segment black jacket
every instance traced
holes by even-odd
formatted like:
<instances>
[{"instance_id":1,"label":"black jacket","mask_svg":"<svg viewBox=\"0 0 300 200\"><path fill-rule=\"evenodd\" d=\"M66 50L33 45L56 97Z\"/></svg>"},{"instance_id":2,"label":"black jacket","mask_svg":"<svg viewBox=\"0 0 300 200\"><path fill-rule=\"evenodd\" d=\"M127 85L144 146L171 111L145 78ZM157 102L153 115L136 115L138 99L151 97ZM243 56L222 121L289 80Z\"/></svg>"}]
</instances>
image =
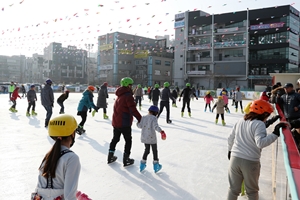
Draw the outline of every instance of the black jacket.
<instances>
[{"instance_id":1,"label":"black jacket","mask_svg":"<svg viewBox=\"0 0 300 200\"><path fill-rule=\"evenodd\" d=\"M198 97L196 95L190 87L185 87L187 88L184 88L180 95L181 98L183 95L183 100L189 100L192 94L193 95L196 97Z\"/></svg>"},{"instance_id":2,"label":"black jacket","mask_svg":"<svg viewBox=\"0 0 300 200\"><path fill-rule=\"evenodd\" d=\"M160 90L158 88L154 88L156 89L153 89L151 95L152 93L151 98L151 100L154 101L158 101L159 99L160 94Z\"/></svg>"},{"instance_id":3,"label":"black jacket","mask_svg":"<svg viewBox=\"0 0 300 200\"><path fill-rule=\"evenodd\" d=\"M292 93L285 94L280 97L277 98L277 102L279 105L279 106L283 108L283 112L286 118L289 119L295 119L300 118L300 94L296 93L295 92L295 91L290 92ZM294 107L298 107L298 111L295 111Z\"/></svg>"},{"instance_id":4,"label":"black jacket","mask_svg":"<svg viewBox=\"0 0 300 200\"><path fill-rule=\"evenodd\" d=\"M67 99L69 94L68 93L64 93L60 95L60 96L57 100L58 103L62 103Z\"/></svg>"}]
</instances>

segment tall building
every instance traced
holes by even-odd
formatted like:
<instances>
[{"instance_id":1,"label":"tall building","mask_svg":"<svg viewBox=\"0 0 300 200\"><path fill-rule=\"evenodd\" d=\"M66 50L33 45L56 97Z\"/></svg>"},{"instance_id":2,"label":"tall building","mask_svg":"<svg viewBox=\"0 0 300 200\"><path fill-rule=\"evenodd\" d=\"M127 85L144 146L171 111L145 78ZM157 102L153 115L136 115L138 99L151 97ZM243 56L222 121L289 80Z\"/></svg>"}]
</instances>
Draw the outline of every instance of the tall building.
<instances>
[{"instance_id":1,"label":"tall building","mask_svg":"<svg viewBox=\"0 0 300 200\"><path fill-rule=\"evenodd\" d=\"M49 78L55 83L87 83L87 50L78 49L74 46L62 47L62 43L52 43L44 49L44 60L43 67L44 65L43 75L44 79Z\"/></svg>"},{"instance_id":2,"label":"tall building","mask_svg":"<svg viewBox=\"0 0 300 200\"><path fill-rule=\"evenodd\" d=\"M299 11L290 5L282 6L214 15L211 15L202 11L185 12L175 16L175 52L174 79L175 85L182 86L186 82L190 82L194 85L200 88L211 89L224 87L228 88L232 88L238 85L244 88L254 88L254 84L261 84L266 85L271 84L271 78L269 73L292 73L299 72Z\"/></svg>"},{"instance_id":3,"label":"tall building","mask_svg":"<svg viewBox=\"0 0 300 200\"><path fill-rule=\"evenodd\" d=\"M104 82L105 81L114 86L119 85L122 77L131 77L138 84L149 86L151 86L156 83L161 83L165 81L172 81L173 54L167 47L166 43L166 39L154 39L133 35L118 32L107 34L98 37L98 70L100 82Z\"/></svg>"},{"instance_id":4,"label":"tall building","mask_svg":"<svg viewBox=\"0 0 300 200\"><path fill-rule=\"evenodd\" d=\"M23 74L25 67L26 63L26 59L24 55L15 56L17 55L13 56L0 56L0 81L3 82L11 82L11 81L20 83L24 82L24 78Z\"/></svg>"},{"instance_id":5,"label":"tall building","mask_svg":"<svg viewBox=\"0 0 300 200\"><path fill-rule=\"evenodd\" d=\"M43 70L44 56L42 55L37 54L33 54L32 59L32 71L31 82L34 83L43 83L45 81L45 77L43 75Z\"/></svg>"}]
</instances>

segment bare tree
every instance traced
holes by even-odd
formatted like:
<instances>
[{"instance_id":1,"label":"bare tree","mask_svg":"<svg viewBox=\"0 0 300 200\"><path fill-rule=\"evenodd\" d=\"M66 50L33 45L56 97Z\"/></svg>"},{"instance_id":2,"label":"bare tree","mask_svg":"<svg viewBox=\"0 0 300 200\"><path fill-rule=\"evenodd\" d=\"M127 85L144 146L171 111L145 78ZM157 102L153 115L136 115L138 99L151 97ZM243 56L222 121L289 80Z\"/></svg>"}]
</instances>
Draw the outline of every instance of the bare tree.
<instances>
[{"instance_id":1,"label":"bare tree","mask_svg":"<svg viewBox=\"0 0 300 200\"><path fill-rule=\"evenodd\" d=\"M224 75L219 75L218 78L219 82L220 82L224 83L226 88L229 88L232 82L233 82L237 79L233 77L229 77Z\"/></svg>"}]
</instances>

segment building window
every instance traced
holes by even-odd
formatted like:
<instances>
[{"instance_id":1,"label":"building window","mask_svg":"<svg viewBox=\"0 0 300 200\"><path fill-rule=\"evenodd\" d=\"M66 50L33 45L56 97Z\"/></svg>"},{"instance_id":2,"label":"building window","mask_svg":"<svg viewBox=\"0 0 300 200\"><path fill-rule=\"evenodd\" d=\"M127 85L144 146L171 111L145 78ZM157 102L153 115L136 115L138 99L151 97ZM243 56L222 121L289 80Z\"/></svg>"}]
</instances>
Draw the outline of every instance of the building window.
<instances>
[{"instance_id":1,"label":"building window","mask_svg":"<svg viewBox=\"0 0 300 200\"><path fill-rule=\"evenodd\" d=\"M165 61L165 66L171 66L171 62L169 61Z\"/></svg>"},{"instance_id":2,"label":"building window","mask_svg":"<svg viewBox=\"0 0 300 200\"><path fill-rule=\"evenodd\" d=\"M157 65L161 65L161 60L155 60L155 64Z\"/></svg>"},{"instance_id":3,"label":"building window","mask_svg":"<svg viewBox=\"0 0 300 200\"><path fill-rule=\"evenodd\" d=\"M183 57L183 55L180 55L180 57Z\"/></svg>"}]
</instances>

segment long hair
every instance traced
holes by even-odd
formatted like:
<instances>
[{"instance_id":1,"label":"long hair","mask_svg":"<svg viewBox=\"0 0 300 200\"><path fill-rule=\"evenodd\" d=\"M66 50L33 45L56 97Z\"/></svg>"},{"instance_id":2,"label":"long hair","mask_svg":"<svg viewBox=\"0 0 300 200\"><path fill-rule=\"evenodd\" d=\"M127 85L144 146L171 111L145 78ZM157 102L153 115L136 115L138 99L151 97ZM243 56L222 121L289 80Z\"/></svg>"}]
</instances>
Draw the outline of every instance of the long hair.
<instances>
[{"instance_id":1,"label":"long hair","mask_svg":"<svg viewBox=\"0 0 300 200\"><path fill-rule=\"evenodd\" d=\"M56 137L52 137L52 139L56 140L55 144L53 146L50 150L45 156L39 168L41 171L42 169L42 176L46 178L53 177L51 178L55 178L55 173L58 161L61 156L61 140L67 140L70 136L65 136L67 137L60 137L63 139L57 139ZM43 164L44 162L44 166Z\"/></svg>"},{"instance_id":2,"label":"long hair","mask_svg":"<svg viewBox=\"0 0 300 200\"><path fill-rule=\"evenodd\" d=\"M271 114L264 112L266 113L261 114L253 113L255 112L251 112L249 113L244 116L244 120L249 120L251 121L256 119L262 121L263 121Z\"/></svg>"}]
</instances>

